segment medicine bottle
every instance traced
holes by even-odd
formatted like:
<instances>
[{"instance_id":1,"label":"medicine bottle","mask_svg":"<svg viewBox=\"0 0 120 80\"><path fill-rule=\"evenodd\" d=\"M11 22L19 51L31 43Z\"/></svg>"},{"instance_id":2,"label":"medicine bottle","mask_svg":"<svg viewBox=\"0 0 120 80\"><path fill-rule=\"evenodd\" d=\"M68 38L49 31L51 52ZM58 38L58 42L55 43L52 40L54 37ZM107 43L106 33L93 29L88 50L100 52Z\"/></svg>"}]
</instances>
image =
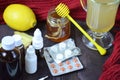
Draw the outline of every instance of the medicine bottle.
<instances>
[{"instance_id":1,"label":"medicine bottle","mask_svg":"<svg viewBox=\"0 0 120 80\"><path fill-rule=\"evenodd\" d=\"M34 32L34 35L32 40L32 44L35 50L36 56L37 54L37 59L38 61L43 58L43 50L42 52L43 46L43 39L42 34L40 30L40 29L37 28Z\"/></svg>"},{"instance_id":2,"label":"medicine bottle","mask_svg":"<svg viewBox=\"0 0 120 80\"><path fill-rule=\"evenodd\" d=\"M35 53L35 50L31 44L27 49L26 51L25 60L25 71L30 74L32 74L36 72L37 70L37 57Z\"/></svg>"},{"instance_id":3,"label":"medicine bottle","mask_svg":"<svg viewBox=\"0 0 120 80\"><path fill-rule=\"evenodd\" d=\"M21 56L19 52L15 47L15 45L14 38L11 36L7 36L3 37L1 42L2 46L0 50L0 75L2 80L16 80L20 77L21 73L21 57L19 56Z\"/></svg>"},{"instance_id":4,"label":"medicine bottle","mask_svg":"<svg viewBox=\"0 0 120 80\"><path fill-rule=\"evenodd\" d=\"M25 50L24 46L22 42L22 37L20 35L14 34L13 37L15 41L15 46L20 52L21 56L21 60L23 68L24 68L25 62Z\"/></svg>"},{"instance_id":5,"label":"medicine bottle","mask_svg":"<svg viewBox=\"0 0 120 80\"><path fill-rule=\"evenodd\" d=\"M51 40L55 42L60 42L68 38L69 38L70 34L70 21L66 18L61 17L58 15L56 14L58 13L56 13L54 8L50 9L50 11L48 13L47 20L46 29L46 33L45 37L46 37Z\"/></svg>"}]
</instances>

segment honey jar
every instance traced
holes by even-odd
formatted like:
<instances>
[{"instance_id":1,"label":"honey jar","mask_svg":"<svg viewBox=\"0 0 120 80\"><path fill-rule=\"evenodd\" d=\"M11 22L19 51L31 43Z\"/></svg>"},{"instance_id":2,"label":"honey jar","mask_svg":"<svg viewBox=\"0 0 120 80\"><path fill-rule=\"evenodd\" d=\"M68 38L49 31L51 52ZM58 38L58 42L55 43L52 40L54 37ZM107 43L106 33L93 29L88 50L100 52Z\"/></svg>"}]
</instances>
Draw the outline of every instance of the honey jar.
<instances>
[{"instance_id":1,"label":"honey jar","mask_svg":"<svg viewBox=\"0 0 120 80\"><path fill-rule=\"evenodd\" d=\"M45 37L46 37L52 41L56 42L60 42L65 40L69 38L70 34L70 21L66 18L61 17L58 15L57 14L55 11L54 7L53 9L51 9L48 13L47 20L46 29L46 33Z\"/></svg>"}]
</instances>

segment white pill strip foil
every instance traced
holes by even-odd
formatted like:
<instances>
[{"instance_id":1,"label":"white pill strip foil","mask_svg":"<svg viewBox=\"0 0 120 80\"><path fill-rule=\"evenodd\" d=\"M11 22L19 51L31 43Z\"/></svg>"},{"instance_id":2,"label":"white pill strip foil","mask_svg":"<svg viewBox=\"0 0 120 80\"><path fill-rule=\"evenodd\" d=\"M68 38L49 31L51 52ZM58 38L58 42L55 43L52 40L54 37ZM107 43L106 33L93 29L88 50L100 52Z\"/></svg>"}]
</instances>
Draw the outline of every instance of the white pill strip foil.
<instances>
[{"instance_id":1,"label":"white pill strip foil","mask_svg":"<svg viewBox=\"0 0 120 80\"><path fill-rule=\"evenodd\" d=\"M80 48L76 47L75 43L73 39L70 38L64 41L49 47L46 47L47 50L55 62L59 64L60 63L72 57L76 56L81 55L81 51Z\"/></svg>"}]
</instances>

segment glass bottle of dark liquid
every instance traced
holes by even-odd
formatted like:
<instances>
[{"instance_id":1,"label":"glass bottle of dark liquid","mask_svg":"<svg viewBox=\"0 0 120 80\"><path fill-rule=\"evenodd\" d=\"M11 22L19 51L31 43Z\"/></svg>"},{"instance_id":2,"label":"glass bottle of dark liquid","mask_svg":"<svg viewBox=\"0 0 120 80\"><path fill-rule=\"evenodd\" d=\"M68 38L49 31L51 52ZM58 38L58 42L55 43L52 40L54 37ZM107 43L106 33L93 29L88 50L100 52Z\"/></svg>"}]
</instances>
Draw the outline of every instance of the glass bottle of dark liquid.
<instances>
[{"instance_id":1,"label":"glass bottle of dark liquid","mask_svg":"<svg viewBox=\"0 0 120 80\"><path fill-rule=\"evenodd\" d=\"M4 38L3 36L2 43L2 48L0 50L0 76L1 78L0 79L3 80L19 80L19 78L21 74L21 64L20 60L21 62L20 57L21 59L20 55L21 56L19 52L15 47L14 38L10 36L5 36Z\"/></svg>"},{"instance_id":2,"label":"glass bottle of dark liquid","mask_svg":"<svg viewBox=\"0 0 120 80\"><path fill-rule=\"evenodd\" d=\"M24 46L22 42L22 37L19 35L15 34L14 36L13 34L13 37L15 41L15 47L20 51L21 57L21 62L23 69L25 66L25 50Z\"/></svg>"}]
</instances>

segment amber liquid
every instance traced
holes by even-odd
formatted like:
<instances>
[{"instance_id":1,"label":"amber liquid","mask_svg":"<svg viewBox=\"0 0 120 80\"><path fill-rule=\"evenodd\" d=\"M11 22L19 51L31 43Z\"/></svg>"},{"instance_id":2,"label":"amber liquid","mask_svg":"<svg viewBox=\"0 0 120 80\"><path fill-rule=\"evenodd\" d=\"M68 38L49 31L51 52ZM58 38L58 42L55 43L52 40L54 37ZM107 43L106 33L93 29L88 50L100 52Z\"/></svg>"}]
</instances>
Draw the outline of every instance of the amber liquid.
<instances>
[{"instance_id":1,"label":"amber liquid","mask_svg":"<svg viewBox=\"0 0 120 80\"><path fill-rule=\"evenodd\" d=\"M103 0L105 1L101 0L94 0L96 1L92 0L87 0L88 2L87 3L89 4L88 7L89 8L87 12L87 17L86 21L88 26L92 31L100 33L107 32L112 28L115 22L116 12L117 12L118 4L113 4L109 5L104 3L116 2L114 1L116 0Z\"/></svg>"},{"instance_id":2,"label":"amber liquid","mask_svg":"<svg viewBox=\"0 0 120 80\"><path fill-rule=\"evenodd\" d=\"M24 45L19 45L21 46L15 47L20 51L21 57L21 62L23 69L25 66L25 50Z\"/></svg>"},{"instance_id":3,"label":"amber liquid","mask_svg":"<svg viewBox=\"0 0 120 80\"><path fill-rule=\"evenodd\" d=\"M65 23L62 23L65 25L61 26L62 30L62 33L60 37L56 39L50 38L49 39L55 42L60 42L66 40L68 37L69 39L70 33L70 22L69 21L65 21ZM50 25L50 22L48 18L47 20L47 26L46 24L47 34L48 36L55 37L55 36L51 35L54 33L58 31L58 26ZM55 13L57 12L53 12L53 14L52 12L50 16L57 19L58 19L62 18ZM57 37L57 36L56 35L56 37Z\"/></svg>"},{"instance_id":4,"label":"amber liquid","mask_svg":"<svg viewBox=\"0 0 120 80\"><path fill-rule=\"evenodd\" d=\"M7 51L2 50L4 49L0 49L0 79L3 80L19 80L19 79L21 72L21 71L20 56L17 50Z\"/></svg>"}]
</instances>

